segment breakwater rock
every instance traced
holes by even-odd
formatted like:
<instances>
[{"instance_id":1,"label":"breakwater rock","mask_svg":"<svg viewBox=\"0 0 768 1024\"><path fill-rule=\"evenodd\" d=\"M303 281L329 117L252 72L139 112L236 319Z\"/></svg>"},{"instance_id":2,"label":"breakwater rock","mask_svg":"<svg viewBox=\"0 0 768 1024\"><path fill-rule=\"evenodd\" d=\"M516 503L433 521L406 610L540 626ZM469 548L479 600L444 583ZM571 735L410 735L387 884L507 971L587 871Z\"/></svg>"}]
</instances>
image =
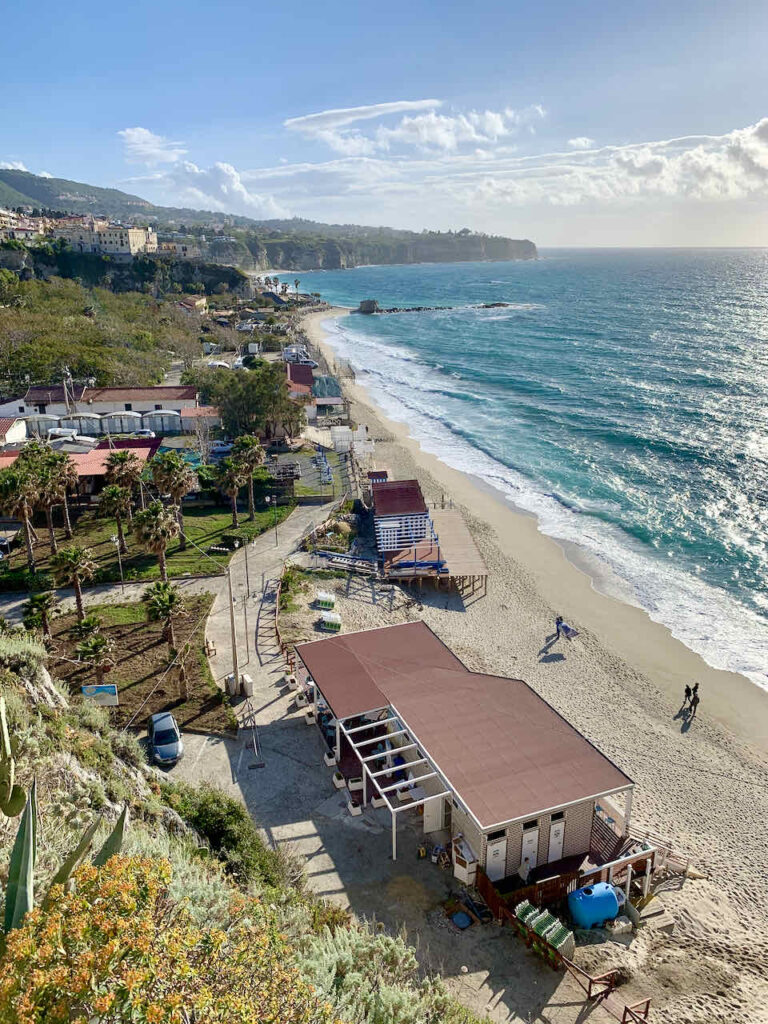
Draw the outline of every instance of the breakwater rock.
<instances>
[{"instance_id":1,"label":"breakwater rock","mask_svg":"<svg viewBox=\"0 0 768 1024\"><path fill-rule=\"evenodd\" d=\"M358 307L354 312L366 315L404 313L449 310L459 308L472 308L485 309L510 307L511 303L498 301L459 307L449 306L437 306L433 307L425 306L381 308L376 299L367 299L361 301Z\"/></svg>"}]
</instances>

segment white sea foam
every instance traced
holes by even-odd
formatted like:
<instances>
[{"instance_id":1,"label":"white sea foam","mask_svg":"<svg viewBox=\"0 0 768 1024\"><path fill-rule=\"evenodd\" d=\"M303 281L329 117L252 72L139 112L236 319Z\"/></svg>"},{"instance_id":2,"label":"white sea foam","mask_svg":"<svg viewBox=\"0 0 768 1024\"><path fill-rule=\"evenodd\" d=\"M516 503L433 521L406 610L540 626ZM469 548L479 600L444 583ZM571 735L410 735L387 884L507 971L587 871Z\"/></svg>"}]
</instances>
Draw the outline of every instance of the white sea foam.
<instances>
[{"instance_id":1,"label":"white sea foam","mask_svg":"<svg viewBox=\"0 0 768 1024\"><path fill-rule=\"evenodd\" d=\"M411 353L404 353L376 338L351 332L346 324L331 320L324 322L330 344L340 356L349 359L358 372L358 380L389 418L408 424L411 435L427 450L455 469L478 476L505 495L516 506L535 515L542 532L585 553L587 563L594 565L593 580L614 595L646 610L652 619L667 626L674 636L703 657L713 667L741 673L768 690L768 622L733 597L665 559L655 555L619 527L589 514L605 510L597 503L571 508L553 495L545 493L534 482L475 447L456 431L449 415L436 404L436 395L450 395L450 390L434 378L434 370ZM598 565L606 565L611 572L601 573Z\"/></svg>"}]
</instances>

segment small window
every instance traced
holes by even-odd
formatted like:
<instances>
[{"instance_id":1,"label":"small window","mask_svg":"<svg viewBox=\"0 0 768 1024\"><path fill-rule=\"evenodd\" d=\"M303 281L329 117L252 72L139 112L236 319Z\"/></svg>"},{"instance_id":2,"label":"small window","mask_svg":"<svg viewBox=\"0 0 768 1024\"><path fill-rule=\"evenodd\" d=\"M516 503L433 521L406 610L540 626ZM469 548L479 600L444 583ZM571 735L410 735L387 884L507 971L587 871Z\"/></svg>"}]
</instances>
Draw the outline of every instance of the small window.
<instances>
[{"instance_id":1,"label":"small window","mask_svg":"<svg viewBox=\"0 0 768 1024\"><path fill-rule=\"evenodd\" d=\"M551 815L551 821L553 822L563 820L565 817L565 813L562 811L556 812Z\"/></svg>"},{"instance_id":2,"label":"small window","mask_svg":"<svg viewBox=\"0 0 768 1024\"><path fill-rule=\"evenodd\" d=\"M163 407L159 404L155 404L155 406L154 407L156 411L161 409Z\"/></svg>"},{"instance_id":3,"label":"small window","mask_svg":"<svg viewBox=\"0 0 768 1024\"><path fill-rule=\"evenodd\" d=\"M125 411L132 411L132 403L125 403Z\"/></svg>"},{"instance_id":4,"label":"small window","mask_svg":"<svg viewBox=\"0 0 768 1024\"><path fill-rule=\"evenodd\" d=\"M24 413L25 409L24 405L18 407L19 414L20 413Z\"/></svg>"},{"instance_id":5,"label":"small window","mask_svg":"<svg viewBox=\"0 0 768 1024\"><path fill-rule=\"evenodd\" d=\"M490 842L503 839L506 837L506 830L502 829L488 834L487 837L487 841Z\"/></svg>"},{"instance_id":6,"label":"small window","mask_svg":"<svg viewBox=\"0 0 768 1024\"><path fill-rule=\"evenodd\" d=\"M523 830L538 828L539 824L538 819L534 819L523 823Z\"/></svg>"}]
</instances>

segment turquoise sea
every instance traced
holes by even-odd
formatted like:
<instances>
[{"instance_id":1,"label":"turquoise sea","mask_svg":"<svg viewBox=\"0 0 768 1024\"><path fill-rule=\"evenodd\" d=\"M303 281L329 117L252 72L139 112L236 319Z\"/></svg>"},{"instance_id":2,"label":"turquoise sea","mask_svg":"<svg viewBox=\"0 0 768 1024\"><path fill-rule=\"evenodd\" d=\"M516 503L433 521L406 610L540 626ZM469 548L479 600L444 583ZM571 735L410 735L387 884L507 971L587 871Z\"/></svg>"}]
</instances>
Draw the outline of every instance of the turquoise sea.
<instances>
[{"instance_id":1,"label":"turquoise sea","mask_svg":"<svg viewBox=\"0 0 768 1024\"><path fill-rule=\"evenodd\" d=\"M329 340L339 355L350 359L373 398L389 417L405 422L423 447L454 467L481 476L519 507L537 516L542 531L562 541L592 573L598 586L641 606L714 666L742 672L765 687L768 679L768 250L545 250L535 262L385 266L300 274L302 291L317 291L331 303L354 306L363 298L377 298L381 306L452 306L443 311L355 317L329 323ZM476 309L474 303L509 302L506 308Z\"/></svg>"}]
</instances>

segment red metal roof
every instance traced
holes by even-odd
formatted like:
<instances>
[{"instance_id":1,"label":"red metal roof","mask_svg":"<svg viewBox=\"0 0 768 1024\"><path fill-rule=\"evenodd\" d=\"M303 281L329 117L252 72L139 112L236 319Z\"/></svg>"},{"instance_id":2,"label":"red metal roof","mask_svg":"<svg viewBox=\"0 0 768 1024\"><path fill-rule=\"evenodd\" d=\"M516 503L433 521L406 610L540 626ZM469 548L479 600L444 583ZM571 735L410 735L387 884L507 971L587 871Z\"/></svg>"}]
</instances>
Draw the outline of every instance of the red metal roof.
<instances>
[{"instance_id":1,"label":"red metal roof","mask_svg":"<svg viewBox=\"0 0 768 1024\"><path fill-rule=\"evenodd\" d=\"M219 409L215 407L203 406L182 409L182 418L210 418L219 417Z\"/></svg>"},{"instance_id":2,"label":"red metal roof","mask_svg":"<svg viewBox=\"0 0 768 1024\"><path fill-rule=\"evenodd\" d=\"M311 366L294 363L286 363L287 373L287 379L293 384L298 384L306 386L311 389L314 381L314 376Z\"/></svg>"},{"instance_id":3,"label":"red metal roof","mask_svg":"<svg viewBox=\"0 0 768 1024\"><path fill-rule=\"evenodd\" d=\"M422 514L428 511L418 481L414 479L402 481L388 481L372 484L374 511L376 516L390 516L408 514Z\"/></svg>"},{"instance_id":4,"label":"red metal roof","mask_svg":"<svg viewBox=\"0 0 768 1024\"><path fill-rule=\"evenodd\" d=\"M106 443L88 452L68 452L69 458L75 466L79 477L106 475L106 461L111 450ZM140 442L136 444L113 444L114 449L130 447L142 465L153 455L160 443L160 438L153 444L134 439ZM0 469L6 468L14 463L20 452L15 452L7 455L0 455Z\"/></svg>"},{"instance_id":5,"label":"red metal roof","mask_svg":"<svg viewBox=\"0 0 768 1024\"><path fill-rule=\"evenodd\" d=\"M411 623L343 635L297 646L297 652L337 717L352 716L391 705L407 730L439 770L484 829L630 786L633 782L522 680L471 673L424 623Z\"/></svg>"},{"instance_id":6,"label":"red metal roof","mask_svg":"<svg viewBox=\"0 0 768 1024\"><path fill-rule=\"evenodd\" d=\"M0 419L0 436L4 437L11 428L17 421L19 417L4 417Z\"/></svg>"}]
</instances>

